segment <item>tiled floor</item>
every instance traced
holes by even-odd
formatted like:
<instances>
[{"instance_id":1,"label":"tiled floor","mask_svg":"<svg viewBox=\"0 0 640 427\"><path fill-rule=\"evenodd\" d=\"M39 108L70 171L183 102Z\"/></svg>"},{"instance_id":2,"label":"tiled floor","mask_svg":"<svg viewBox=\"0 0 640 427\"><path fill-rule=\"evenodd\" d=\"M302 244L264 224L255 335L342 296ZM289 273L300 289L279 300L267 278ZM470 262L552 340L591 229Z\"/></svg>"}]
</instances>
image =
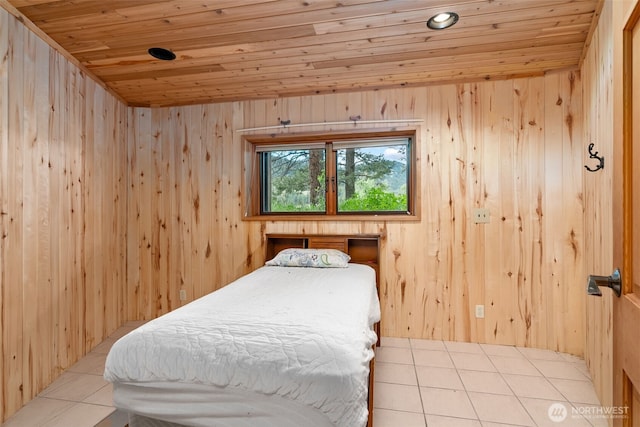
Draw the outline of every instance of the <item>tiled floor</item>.
<instances>
[{"instance_id":1,"label":"tiled floor","mask_svg":"<svg viewBox=\"0 0 640 427\"><path fill-rule=\"evenodd\" d=\"M66 371L46 389L2 425L2 427L93 427L115 410L112 404L112 385L102 378L106 356L113 343L119 338L140 325L140 323L132 322L121 328L100 344L90 353ZM99 427L112 427L108 423L104 423Z\"/></svg>"},{"instance_id":2,"label":"tiled floor","mask_svg":"<svg viewBox=\"0 0 640 427\"><path fill-rule=\"evenodd\" d=\"M382 338L381 345L376 352L376 381L374 399L374 427L497 427L520 426L608 426L607 420L572 415L571 408L583 414L594 406L599 406L584 361L572 356L548 351L504 346L393 338ZM80 361L62 374L60 378L5 423L1 427L93 427L100 423L100 427L110 427L122 423L99 422L114 411L111 400L112 386L101 378L106 355L114 341L136 327L138 323L130 323L121 328ZM566 419L560 423L552 421L548 414L550 405L564 403Z\"/></svg>"},{"instance_id":3,"label":"tiled floor","mask_svg":"<svg viewBox=\"0 0 640 427\"><path fill-rule=\"evenodd\" d=\"M374 427L491 427L524 426L608 426L607 420L598 417L594 408L600 405L593 388L585 362L574 356L543 350L505 346L383 337L376 354L374 405Z\"/></svg>"}]
</instances>

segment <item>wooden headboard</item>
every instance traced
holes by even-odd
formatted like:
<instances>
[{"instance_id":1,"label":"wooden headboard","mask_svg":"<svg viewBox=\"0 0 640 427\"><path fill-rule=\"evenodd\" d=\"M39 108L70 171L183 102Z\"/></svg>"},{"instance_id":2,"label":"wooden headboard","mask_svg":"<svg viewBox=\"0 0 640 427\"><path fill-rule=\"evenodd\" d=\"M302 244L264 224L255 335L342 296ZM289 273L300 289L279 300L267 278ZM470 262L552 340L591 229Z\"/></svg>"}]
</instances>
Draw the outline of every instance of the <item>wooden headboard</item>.
<instances>
[{"instance_id":1,"label":"wooden headboard","mask_svg":"<svg viewBox=\"0 0 640 427\"><path fill-rule=\"evenodd\" d=\"M380 234L334 235L294 234L266 234L266 260L272 259L277 253L284 249L291 248L315 248L336 249L348 254L351 258L350 262L372 266L376 272L376 281L379 292L380 242Z\"/></svg>"}]
</instances>

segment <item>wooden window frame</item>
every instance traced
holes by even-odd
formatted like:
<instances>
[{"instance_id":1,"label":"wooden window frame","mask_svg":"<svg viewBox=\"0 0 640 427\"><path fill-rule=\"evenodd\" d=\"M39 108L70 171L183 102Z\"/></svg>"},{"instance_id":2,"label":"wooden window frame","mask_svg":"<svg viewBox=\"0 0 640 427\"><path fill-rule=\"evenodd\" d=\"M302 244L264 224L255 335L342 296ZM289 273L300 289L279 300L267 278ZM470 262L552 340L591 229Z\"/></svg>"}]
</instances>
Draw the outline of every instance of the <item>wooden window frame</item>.
<instances>
[{"instance_id":1,"label":"wooden window frame","mask_svg":"<svg viewBox=\"0 0 640 427\"><path fill-rule=\"evenodd\" d=\"M260 135L247 135L243 136L244 156L244 220L291 221L305 220L326 221L415 221L419 220L420 195L418 185L419 179L418 156L418 133L415 128L399 129L381 129L360 131L317 133L303 133ZM354 213L346 212L333 214L319 213L261 213L260 199L261 185L260 178L259 155L255 147L260 146L325 142L330 143L335 140L384 138L405 137L411 138L411 143L408 160L410 167L407 185L408 191L409 213L361 212ZM328 155L325 160L327 169L335 168L335 155ZM334 198L327 197L326 206L327 211L336 210Z\"/></svg>"}]
</instances>

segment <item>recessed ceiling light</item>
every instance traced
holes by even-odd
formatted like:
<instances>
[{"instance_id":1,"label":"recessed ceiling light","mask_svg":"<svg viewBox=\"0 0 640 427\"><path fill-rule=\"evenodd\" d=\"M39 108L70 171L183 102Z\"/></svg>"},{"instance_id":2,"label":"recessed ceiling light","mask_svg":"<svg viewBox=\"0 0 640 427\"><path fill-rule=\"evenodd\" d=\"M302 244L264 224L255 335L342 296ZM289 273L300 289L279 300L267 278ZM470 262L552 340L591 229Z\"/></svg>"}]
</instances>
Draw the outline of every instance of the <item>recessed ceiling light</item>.
<instances>
[{"instance_id":1,"label":"recessed ceiling light","mask_svg":"<svg viewBox=\"0 0 640 427\"><path fill-rule=\"evenodd\" d=\"M458 14L451 12L443 12L431 17L426 24L430 29L439 30L451 27L453 25L457 22L459 18Z\"/></svg>"},{"instance_id":2,"label":"recessed ceiling light","mask_svg":"<svg viewBox=\"0 0 640 427\"><path fill-rule=\"evenodd\" d=\"M169 50L162 48L155 47L148 49L148 53L152 56L157 59L164 60L168 61L176 59L176 55L172 52Z\"/></svg>"}]
</instances>

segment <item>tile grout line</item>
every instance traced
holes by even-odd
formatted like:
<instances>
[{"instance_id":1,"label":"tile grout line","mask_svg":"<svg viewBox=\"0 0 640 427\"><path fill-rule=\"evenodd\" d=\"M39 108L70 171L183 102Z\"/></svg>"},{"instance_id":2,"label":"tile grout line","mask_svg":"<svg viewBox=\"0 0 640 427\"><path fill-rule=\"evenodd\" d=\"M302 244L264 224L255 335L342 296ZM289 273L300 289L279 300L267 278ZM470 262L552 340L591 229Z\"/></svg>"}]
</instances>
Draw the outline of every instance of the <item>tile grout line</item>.
<instances>
[{"instance_id":1,"label":"tile grout line","mask_svg":"<svg viewBox=\"0 0 640 427\"><path fill-rule=\"evenodd\" d=\"M413 365L413 370L419 395L423 418L426 427L428 427L426 416L426 412L424 407L424 403L420 386L417 370L416 363L413 351L413 346L412 339L408 338L410 354L411 354L411 358Z\"/></svg>"},{"instance_id":2,"label":"tile grout line","mask_svg":"<svg viewBox=\"0 0 640 427\"><path fill-rule=\"evenodd\" d=\"M484 354L492 365L496 370L500 377L511 391L513 395L517 400L531 420L534 426L537 426L537 424L532 413L529 410L522 401L513 388L509 383L504 376L504 373L499 370L490 356L480 344L480 347ZM523 353L515 346L512 347L526 360L540 373L542 377L546 379L546 376L534 365L530 361L527 355ZM507 357L506 355L502 357Z\"/></svg>"},{"instance_id":3,"label":"tile grout line","mask_svg":"<svg viewBox=\"0 0 640 427\"><path fill-rule=\"evenodd\" d=\"M533 366L536 371L540 373L540 376L546 380L555 391L559 393L565 400L561 401L555 399L533 398L534 399L567 404L570 407L575 407L574 402L571 402L567 396L552 383L549 379L531 360L545 360L543 359L532 359L526 354L520 350L517 346L513 346L519 354ZM518 396L504 376L505 374L498 370L490 356L482 346L480 346L484 353L492 364L500 376L512 392L532 420L535 426L536 423L532 413L531 413L522 400L525 396ZM584 417L582 417L589 425L594 426L592 422ZM562 361L565 362L572 363L563 358ZM502 356L506 358L510 356ZM520 374L512 374L516 376Z\"/></svg>"},{"instance_id":4,"label":"tile grout line","mask_svg":"<svg viewBox=\"0 0 640 427\"><path fill-rule=\"evenodd\" d=\"M482 425L482 421L479 416L478 412L474 404L469 395L469 391L463 380L461 375L460 370L451 356L450 350L444 341L442 341L448 356L449 357L462 386L466 396L474 412L477 421Z\"/></svg>"}]
</instances>

